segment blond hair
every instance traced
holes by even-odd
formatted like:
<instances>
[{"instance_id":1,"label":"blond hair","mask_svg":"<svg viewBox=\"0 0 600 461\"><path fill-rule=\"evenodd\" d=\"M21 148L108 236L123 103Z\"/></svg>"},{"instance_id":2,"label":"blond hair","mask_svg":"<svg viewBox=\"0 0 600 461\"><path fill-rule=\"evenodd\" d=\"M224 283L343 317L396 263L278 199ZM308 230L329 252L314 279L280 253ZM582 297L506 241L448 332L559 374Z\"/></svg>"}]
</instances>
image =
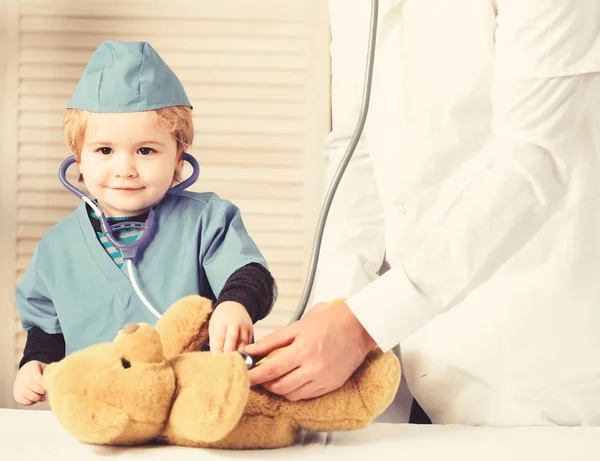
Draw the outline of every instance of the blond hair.
<instances>
[{"instance_id":1,"label":"blond hair","mask_svg":"<svg viewBox=\"0 0 600 461\"><path fill-rule=\"evenodd\" d=\"M191 108L184 106L172 106L151 111L154 118L154 121L159 128L171 134L176 139L178 156L186 152L193 143L194 135L194 131ZM79 163L83 146L85 138L89 112L79 109L67 109L63 124L66 142L70 151L76 158ZM179 182L181 179L181 170L182 162L179 162L174 174L174 182ZM82 180L81 174L79 179Z\"/></svg>"}]
</instances>

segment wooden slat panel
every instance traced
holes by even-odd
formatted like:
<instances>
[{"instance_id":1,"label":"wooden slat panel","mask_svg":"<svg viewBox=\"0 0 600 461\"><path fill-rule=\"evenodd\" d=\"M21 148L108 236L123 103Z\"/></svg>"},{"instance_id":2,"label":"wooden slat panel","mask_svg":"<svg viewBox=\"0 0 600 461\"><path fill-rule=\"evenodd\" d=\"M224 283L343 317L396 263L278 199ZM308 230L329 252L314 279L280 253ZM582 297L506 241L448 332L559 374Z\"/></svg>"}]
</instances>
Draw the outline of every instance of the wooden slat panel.
<instances>
[{"instance_id":1,"label":"wooden slat panel","mask_svg":"<svg viewBox=\"0 0 600 461\"><path fill-rule=\"evenodd\" d=\"M265 85L260 82L254 84L250 82L242 82L235 84L223 82L186 82L185 85L187 94L191 100L218 101L259 101L264 103L275 102L303 102L304 94L302 90L302 85L289 85L285 86ZM19 92L23 96L50 96L63 97L66 105L77 83L75 79L68 81L40 81L34 80L22 79Z\"/></svg>"},{"instance_id":2,"label":"wooden slat panel","mask_svg":"<svg viewBox=\"0 0 600 461\"><path fill-rule=\"evenodd\" d=\"M302 115L303 105L298 102L270 102L255 100L248 101L224 100L215 99L207 100L196 98L193 113L200 123L202 117L249 117L262 119L277 118L284 118L292 120L303 121ZM53 96L39 97L25 96L20 99L21 116L28 120L41 113L52 118L55 127L61 125L69 98L61 96Z\"/></svg>"},{"instance_id":3,"label":"wooden slat panel","mask_svg":"<svg viewBox=\"0 0 600 461\"><path fill-rule=\"evenodd\" d=\"M275 193L281 199L297 200L302 192L302 185L290 184L278 184L276 187L268 184L252 183L244 181L236 182L230 182L228 178L213 180L209 180L202 178L191 190L202 192L215 192L221 197L236 201L241 198L255 198L260 199L272 197ZM19 191L66 191L63 185L57 180L57 176L40 176L22 175L19 179ZM77 175L69 171L67 176L72 183L76 184ZM79 185L79 189L83 189L83 185Z\"/></svg>"},{"instance_id":4,"label":"wooden slat panel","mask_svg":"<svg viewBox=\"0 0 600 461\"><path fill-rule=\"evenodd\" d=\"M184 86L189 82L204 82L209 83L214 82L238 84L243 83L250 83L268 85L300 85L304 83L305 76L297 72L279 69L257 70L235 67L227 69L209 68L184 68L177 71L178 76ZM20 77L24 79L39 80L70 81L77 83L84 69L79 65L23 64L20 67Z\"/></svg>"},{"instance_id":5,"label":"wooden slat panel","mask_svg":"<svg viewBox=\"0 0 600 461\"><path fill-rule=\"evenodd\" d=\"M226 178L230 181L242 180L247 182L278 183L284 183L288 184L293 183L300 184L302 181L301 173L295 168L284 168L252 167L248 166L244 168L237 166L206 165L201 172L203 178ZM56 177L61 161L53 159L47 159L26 160L24 159L19 162L18 170L18 174L23 175L41 176L44 175Z\"/></svg>"},{"instance_id":6,"label":"wooden slat panel","mask_svg":"<svg viewBox=\"0 0 600 461\"><path fill-rule=\"evenodd\" d=\"M302 145L302 135L296 134L292 134L288 135L265 133L261 135L249 133L208 133L197 131L195 134L195 140L193 144L203 146L207 149L218 148L242 149L247 148L254 150L261 149L265 151L296 150ZM19 143L41 144L45 146L49 144L64 145L64 134L60 128L22 128L19 132Z\"/></svg>"},{"instance_id":7,"label":"wooden slat panel","mask_svg":"<svg viewBox=\"0 0 600 461\"><path fill-rule=\"evenodd\" d=\"M82 202L69 191L65 190L62 191L20 192L17 197L17 205L20 207L45 207L64 208L72 210Z\"/></svg>"},{"instance_id":8,"label":"wooden slat panel","mask_svg":"<svg viewBox=\"0 0 600 461\"><path fill-rule=\"evenodd\" d=\"M246 167L247 166L288 167L302 167L302 154L301 150L291 151L265 152L260 150L254 151L247 149L241 150L219 149L207 149L197 146L193 146L190 150L199 161L201 168L205 165L214 165ZM19 158L26 160L39 160L39 159L63 161L67 156L66 148L62 145L58 145L52 144L44 147L37 145L24 143L20 145L19 154Z\"/></svg>"},{"instance_id":9,"label":"wooden slat panel","mask_svg":"<svg viewBox=\"0 0 600 461\"><path fill-rule=\"evenodd\" d=\"M290 251L303 250L305 237L303 232L300 229L295 232L281 233L276 232L251 230L250 233L252 238L260 249L266 248L289 249ZM286 262L295 262L296 259L289 257ZM305 251L300 257L300 258L306 255Z\"/></svg>"},{"instance_id":10,"label":"wooden slat panel","mask_svg":"<svg viewBox=\"0 0 600 461\"><path fill-rule=\"evenodd\" d=\"M276 41L272 38L245 36L241 37L207 36L190 36L183 40L177 30L165 31L165 21L158 22L159 30L153 30L149 32L135 32L131 27L131 23L124 25L119 21L120 30L110 33L111 39L126 41L148 41L155 48L161 52L192 50L196 52L235 52L236 54L247 53L274 54L282 56L286 59L306 52L306 41L302 38L279 36ZM86 55L85 62L91 53L102 41L106 40L107 33L92 34L86 31L85 35L73 31L73 23L79 20L70 20L68 24L68 30L63 30L58 33L23 33L21 40L21 48L28 52L32 49L43 50L51 50L56 49L64 54L69 50L85 50ZM240 24L233 24L223 23L222 30L237 30ZM211 22L203 22L198 24L198 29L205 29ZM43 21L45 27L57 20L53 18ZM39 22L39 18L27 18L23 21L25 26L33 19ZM180 24L177 20L172 23L174 29ZM176 35L163 35L169 32ZM102 21L102 25L106 25L106 21ZM252 30L258 29L253 26Z\"/></svg>"},{"instance_id":11,"label":"wooden slat panel","mask_svg":"<svg viewBox=\"0 0 600 461\"><path fill-rule=\"evenodd\" d=\"M303 124L303 119L265 118L258 118L250 116L246 117L221 117L215 116L194 116L194 126L203 131L209 133L247 134L272 133L285 135L289 134L292 135L301 132ZM22 112L19 117L19 124L24 129L40 128L45 129L54 129L62 126L63 117L63 113L55 112L41 112L37 113L29 112Z\"/></svg>"},{"instance_id":12,"label":"wooden slat panel","mask_svg":"<svg viewBox=\"0 0 600 461\"><path fill-rule=\"evenodd\" d=\"M178 74L183 72L187 69L204 69L208 68L231 69L237 70L241 69L260 70L268 69L285 70L301 70L304 66L304 56L284 53L277 54L271 53L209 52L189 51L164 51L154 46L163 58ZM78 66L83 71L95 48L87 50L51 49L23 49L20 54L20 62L27 65L44 64Z\"/></svg>"},{"instance_id":13,"label":"wooden slat panel","mask_svg":"<svg viewBox=\"0 0 600 461\"><path fill-rule=\"evenodd\" d=\"M296 0L265 0L248 2L247 0L221 0L217 2L213 0L171 0L166 8L164 1L141 1L129 0L125 2L118 0L105 0L101 2L73 2L73 0L21 0L21 15L78 17L85 16L130 18L136 21L144 20L150 18L176 18L183 21L196 18L207 19L248 21L299 22L305 20L306 5ZM185 21L180 28L185 29Z\"/></svg>"},{"instance_id":14,"label":"wooden slat panel","mask_svg":"<svg viewBox=\"0 0 600 461\"><path fill-rule=\"evenodd\" d=\"M220 42L224 41L224 45L215 45L215 47L227 46L227 41L233 38L246 40L267 39L298 39L306 43L307 27L304 22L268 21L256 21L248 22L240 20L234 21L200 18L186 18L185 23L186 27L182 27L182 20L147 18L142 21L119 17L101 18L80 16L76 17L50 16L24 12L21 22L21 30L24 36L33 33L42 33L47 36L50 31L54 35L67 32L81 37L85 44L86 37L91 36L98 44L98 36L103 40L125 34L132 34L132 36L140 36L147 40L149 36L161 36L182 42L181 46L186 47L186 43L196 37L210 38ZM73 47L79 46L73 43Z\"/></svg>"},{"instance_id":15,"label":"wooden slat panel","mask_svg":"<svg viewBox=\"0 0 600 461\"><path fill-rule=\"evenodd\" d=\"M225 166L207 165L203 169L203 176L207 178L226 178L230 181L235 181L237 180L249 182L261 182L265 184L301 184L303 181L302 173L294 168L247 167L243 168ZM275 189L272 189L275 194Z\"/></svg>"},{"instance_id":16,"label":"wooden slat panel","mask_svg":"<svg viewBox=\"0 0 600 461\"><path fill-rule=\"evenodd\" d=\"M266 318L261 321L257 322L256 326L258 331L265 330L270 330L281 326L287 324L290 320L294 311L297 306L297 299L289 299L275 310Z\"/></svg>"}]
</instances>

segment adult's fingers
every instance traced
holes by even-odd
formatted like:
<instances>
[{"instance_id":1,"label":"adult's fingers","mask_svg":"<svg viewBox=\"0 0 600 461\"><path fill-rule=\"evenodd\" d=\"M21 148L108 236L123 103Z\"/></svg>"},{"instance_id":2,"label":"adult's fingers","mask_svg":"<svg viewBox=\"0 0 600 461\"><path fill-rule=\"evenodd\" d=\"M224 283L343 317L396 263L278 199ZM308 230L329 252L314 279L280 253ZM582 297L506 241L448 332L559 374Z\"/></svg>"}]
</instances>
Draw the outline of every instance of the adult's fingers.
<instances>
[{"instance_id":1,"label":"adult's fingers","mask_svg":"<svg viewBox=\"0 0 600 461\"><path fill-rule=\"evenodd\" d=\"M295 326L294 324L275 331L267 335L260 340L253 344L250 344L246 347L245 352L253 356L263 356L267 355L273 351L289 345L293 342L297 334Z\"/></svg>"},{"instance_id":2,"label":"adult's fingers","mask_svg":"<svg viewBox=\"0 0 600 461\"><path fill-rule=\"evenodd\" d=\"M285 398L291 401L305 400L314 398L324 394L328 391L327 389L322 387L314 381L308 381L297 389L289 393L284 395Z\"/></svg>"},{"instance_id":3,"label":"adult's fingers","mask_svg":"<svg viewBox=\"0 0 600 461\"><path fill-rule=\"evenodd\" d=\"M271 382L264 383L263 387L273 393L286 396L302 388L313 381L307 372L307 368L300 366L277 379Z\"/></svg>"},{"instance_id":4,"label":"adult's fingers","mask_svg":"<svg viewBox=\"0 0 600 461\"><path fill-rule=\"evenodd\" d=\"M293 345L283 350L279 353L260 362L259 365L249 371L250 385L253 386L273 381L283 376L296 368L300 365L298 356ZM246 349L247 354L251 345L250 344Z\"/></svg>"}]
</instances>

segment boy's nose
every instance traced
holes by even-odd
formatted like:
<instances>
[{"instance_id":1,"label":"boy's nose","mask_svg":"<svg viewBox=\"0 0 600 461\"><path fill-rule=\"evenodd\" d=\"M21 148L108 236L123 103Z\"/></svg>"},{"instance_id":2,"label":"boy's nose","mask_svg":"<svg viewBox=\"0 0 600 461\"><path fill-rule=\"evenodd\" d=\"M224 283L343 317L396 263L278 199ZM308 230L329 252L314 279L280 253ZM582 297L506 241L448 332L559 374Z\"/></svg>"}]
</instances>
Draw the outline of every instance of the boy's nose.
<instances>
[{"instance_id":1,"label":"boy's nose","mask_svg":"<svg viewBox=\"0 0 600 461\"><path fill-rule=\"evenodd\" d=\"M133 157L128 154L122 153L116 155L114 159L115 164L114 167L114 172L116 176L121 177L125 177L129 178L135 176L135 162Z\"/></svg>"}]
</instances>

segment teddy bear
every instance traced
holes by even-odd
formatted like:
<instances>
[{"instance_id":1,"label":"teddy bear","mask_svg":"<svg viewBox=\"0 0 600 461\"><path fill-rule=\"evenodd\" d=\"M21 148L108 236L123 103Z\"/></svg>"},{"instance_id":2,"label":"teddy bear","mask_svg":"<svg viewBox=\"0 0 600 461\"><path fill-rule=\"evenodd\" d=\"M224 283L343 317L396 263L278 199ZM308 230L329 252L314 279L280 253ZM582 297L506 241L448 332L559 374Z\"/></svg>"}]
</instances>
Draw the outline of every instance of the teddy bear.
<instances>
[{"instance_id":1,"label":"teddy bear","mask_svg":"<svg viewBox=\"0 0 600 461\"><path fill-rule=\"evenodd\" d=\"M43 380L51 410L64 428L83 443L120 446L160 443L193 447L231 449L266 449L283 447L295 444L301 430L316 432L347 431L366 427L391 404L400 382L401 370L399 361L391 351L384 353L378 348L372 350L361 365L342 387L322 396L307 400L290 401L259 386L250 388L247 368L243 355L237 352L229 352L216 355L200 349L208 342L208 322L214 306L209 299L194 295L183 298L172 305L153 327L144 323L125 325L113 342L98 344L76 352L46 367Z\"/></svg>"}]
</instances>

